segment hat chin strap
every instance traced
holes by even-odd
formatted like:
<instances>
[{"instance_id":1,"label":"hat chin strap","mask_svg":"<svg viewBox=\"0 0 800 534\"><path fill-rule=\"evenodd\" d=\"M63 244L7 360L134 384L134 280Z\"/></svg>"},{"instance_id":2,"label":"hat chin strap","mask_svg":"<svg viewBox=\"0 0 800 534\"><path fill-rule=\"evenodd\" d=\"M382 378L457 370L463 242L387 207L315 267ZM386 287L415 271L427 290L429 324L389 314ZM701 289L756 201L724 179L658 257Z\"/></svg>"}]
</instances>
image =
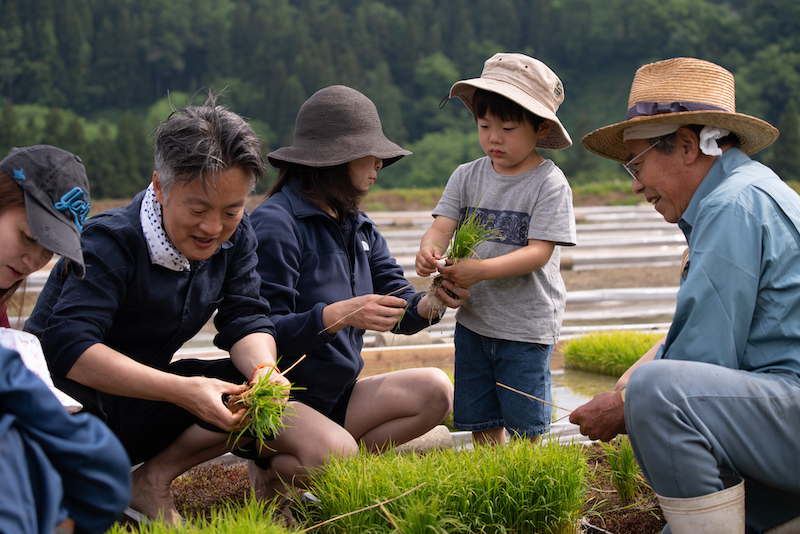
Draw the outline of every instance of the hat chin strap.
<instances>
[{"instance_id":1,"label":"hat chin strap","mask_svg":"<svg viewBox=\"0 0 800 534\"><path fill-rule=\"evenodd\" d=\"M677 131L683 124L668 124L646 124L636 125L628 127L623 130L623 141L642 139L653 139L671 134ZM730 131L712 126L705 125L702 129L699 135L700 143L700 149L703 154L711 156L719 156L723 153L718 145L717 140L729 135Z\"/></svg>"}]
</instances>

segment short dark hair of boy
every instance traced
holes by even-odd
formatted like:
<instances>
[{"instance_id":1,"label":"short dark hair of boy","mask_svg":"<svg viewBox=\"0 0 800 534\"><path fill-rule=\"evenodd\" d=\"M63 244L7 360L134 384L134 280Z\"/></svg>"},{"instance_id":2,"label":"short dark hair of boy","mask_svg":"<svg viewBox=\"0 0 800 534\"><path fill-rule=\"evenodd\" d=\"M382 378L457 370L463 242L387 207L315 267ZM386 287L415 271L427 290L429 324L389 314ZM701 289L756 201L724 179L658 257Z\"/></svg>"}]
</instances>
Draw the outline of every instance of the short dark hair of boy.
<instances>
[{"instance_id":1,"label":"short dark hair of boy","mask_svg":"<svg viewBox=\"0 0 800 534\"><path fill-rule=\"evenodd\" d=\"M480 89L477 88L472 98L472 102L476 120L490 114L502 121L506 121L521 122L526 121L533 126L537 132L546 119L531 112L507 98L497 93Z\"/></svg>"}]
</instances>

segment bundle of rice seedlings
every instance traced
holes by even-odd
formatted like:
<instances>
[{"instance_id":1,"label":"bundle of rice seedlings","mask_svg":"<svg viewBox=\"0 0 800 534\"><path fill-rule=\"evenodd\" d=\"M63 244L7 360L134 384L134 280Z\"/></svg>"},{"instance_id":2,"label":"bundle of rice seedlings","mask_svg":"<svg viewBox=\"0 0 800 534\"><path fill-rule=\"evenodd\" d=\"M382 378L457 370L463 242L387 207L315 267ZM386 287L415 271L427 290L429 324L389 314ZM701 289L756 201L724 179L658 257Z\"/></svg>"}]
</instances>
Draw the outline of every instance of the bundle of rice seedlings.
<instances>
[{"instance_id":1,"label":"bundle of rice seedlings","mask_svg":"<svg viewBox=\"0 0 800 534\"><path fill-rule=\"evenodd\" d=\"M456 262L460 259L478 257L475 250L479 245L487 241L500 236L499 229L489 229L487 222L483 222L476 208L465 218L461 221L456 229L440 262L444 265L444 260L451 259ZM437 312L439 316L443 314L447 306L438 294L438 290L443 287L443 278L442 274L437 274L434 278L430 287L426 294L428 298L429 306ZM445 288L445 290L453 299L457 296Z\"/></svg>"},{"instance_id":2,"label":"bundle of rice seedlings","mask_svg":"<svg viewBox=\"0 0 800 534\"><path fill-rule=\"evenodd\" d=\"M639 493L639 486L644 480L641 470L635 458L628 436L620 435L612 443L601 443L606 453L609 464L611 468L611 479L621 501L626 502L635 499Z\"/></svg>"},{"instance_id":3,"label":"bundle of rice seedlings","mask_svg":"<svg viewBox=\"0 0 800 534\"><path fill-rule=\"evenodd\" d=\"M269 380L274 368L269 373L263 375L245 391L239 394L229 396L226 403L229 410L234 414L245 407L245 414L242 420L244 424L238 429L231 432L228 440L232 439L234 449L241 437L252 437L262 444L273 437L284 428L283 418L288 405L286 401L289 391L294 388L290 385L278 384Z\"/></svg>"},{"instance_id":4,"label":"bundle of rice seedlings","mask_svg":"<svg viewBox=\"0 0 800 534\"><path fill-rule=\"evenodd\" d=\"M584 503L583 492L587 470L586 459L579 445L561 445L555 440L533 448L527 440L514 440L504 448L482 447L469 452L461 452L451 448L431 451L423 455L388 454L374 455L362 449L355 455L331 458L309 481L309 491L321 500L312 512L314 521L327 521L323 529L309 531L330 534L387 534L419 532L428 534L511 533L536 533L562 534L573 533ZM299 517L307 518L302 509Z\"/></svg>"},{"instance_id":5,"label":"bundle of rice seedlings","mask_svg":"<svg viewBox=\"0 0 800 534\"><path fill-rule=\"evenodd\" d=\"M662 338L664 334L642 331L616 330L606 331L590 332L568 341L563 348L566 368L619 377L634 363L658 341Z\"/></svg>"}]
</instances>

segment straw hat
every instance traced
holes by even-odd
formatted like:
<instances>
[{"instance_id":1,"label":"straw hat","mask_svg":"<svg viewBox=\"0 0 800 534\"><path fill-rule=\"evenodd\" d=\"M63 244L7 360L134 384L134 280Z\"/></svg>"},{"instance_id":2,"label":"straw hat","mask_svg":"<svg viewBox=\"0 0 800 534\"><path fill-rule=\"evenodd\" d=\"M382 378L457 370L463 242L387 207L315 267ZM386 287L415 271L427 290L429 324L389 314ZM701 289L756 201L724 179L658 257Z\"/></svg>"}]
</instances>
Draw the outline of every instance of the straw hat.
<instances>
[{"instance_id":1,"label":"straw hat","mask_svg":"<svg viewBox=\"0 0 800 534\"><path fill-rule=\"evenodd\" d=\"M572 146L572 140L555 113L564 99L564 90L562 82L552 70L539 60L520 53L497 53L486 61L480 78L459 81L452 86L449 94L450 98L459 97L474 116L476 114L471 102L477 88L500 94L536 115L553 121L554 125L549 134L537 142L536 148L558 150Z\"/></svg>"},{"instance_id":2,"label":"straw hat","mask_svg":"<svg viewBox=\"0 0 800 534\"><path fill-rule=\"evenodd\" d=\"M294 139L292 146L280 148L268 154L269 163L278 168L287 162L312 167L327 167L339 165L367 156L374 156L383 160L383 168L412 153L391 141L384 134L376 107L370 99L355 89L340 85L333 85L317 91L301 106L296 119Z\"/></svg>"},{"instance_id":3,"label":"straw hat","mask_svg":"<svg viewBox=\"0 0 800 534\"><path fill-rule=\"evenodd\" d=\"M768 146L778 138L779 133L777 129L763 120L744 114L736 113L734 79L731 73L719 65L695 58L674 58L642 66L637 71L631 87L626 119L622 122L598 129L584 136L582 143L590 151L601 156L623 162L627 161L627 151L623 139L623 130L630 126L645 124L692 124L713 126L735 133L741 142L740 149L747 154L752 154Z\"/></svg>"}]
</instances>

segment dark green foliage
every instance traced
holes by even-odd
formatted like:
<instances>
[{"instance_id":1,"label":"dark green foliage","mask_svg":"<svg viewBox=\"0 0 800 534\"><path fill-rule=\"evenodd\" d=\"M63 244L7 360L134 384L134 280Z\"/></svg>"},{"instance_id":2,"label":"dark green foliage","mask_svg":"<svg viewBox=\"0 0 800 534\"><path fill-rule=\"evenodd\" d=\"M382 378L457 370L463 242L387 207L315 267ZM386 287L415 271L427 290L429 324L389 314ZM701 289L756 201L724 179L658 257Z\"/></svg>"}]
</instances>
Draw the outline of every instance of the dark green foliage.
<instances>
[{"instance_id":1,"label":"dark green foliage","mask_svg":"<svg viewBox=\"0 0 800 534\"><path fill-rule=\"evenodd\" d=\"M780 136L772 151L772 158L768 161L775 172L785 181L800 181L800 156L798 156L798 147L800 143L800 118L796 102L792 99L787 104L778 122L777 126L780 131Z\"/></svg>"},{"instance_id":2,"label":"dark green foliage","mask_svg":"<svg viewBox=\"0 0 800 534\"><path fill-rule=\"evenodd\" d=\"M559 113L576 146L552 155L574 184L613 180L621 175L582 148L579 141L590 130L622 119L633 74L644 63L675 56L699 57L720 63L736 75L738 109L776 124L791 101L800 102L800 3L793 0L453 0L121 0L0 0L0 102L14 105L33 104L62 112L60 126L54 110L50 127L19 112L12 142L7 131L0 135L0 148L58 139L57 130L67 144L78 127L68 112L82 118L87 160L99 161L94 144L110 141L99 136L100 120L106 119L115 149L103 149L111 171L102 196L124 196L148 180L152 165L139 143L150 134L153 124L120 124L126 112L141 118L151 106L171 93L204 94L204 89L228 87L228 106L269 130L268 149L291 143L297 109L314 91L331 84L346 84L362 91L377 104L387 136L420 154L401 163L405 169L390 176L403 186L442 185L457 164L481 155L473 120L459 100L437 107L455 80L479 76L484 61L496 52L523 52L544 60L564 81L566 100ZM778 145L763 152L764 160L788 168ZM381 186L394 186L388 173Z\"/></svg>"},{"instance_id":3,"label":"dark green foliage","mask_svg":"<svg viewBox=\"0 0 800 534\"><path fill-rule=\"evenodd\" d=\"M19 122L13 106L7 101L0 112L0 158L4 157L14 145L19 135Z\"/></svg>"}]
</instances>

